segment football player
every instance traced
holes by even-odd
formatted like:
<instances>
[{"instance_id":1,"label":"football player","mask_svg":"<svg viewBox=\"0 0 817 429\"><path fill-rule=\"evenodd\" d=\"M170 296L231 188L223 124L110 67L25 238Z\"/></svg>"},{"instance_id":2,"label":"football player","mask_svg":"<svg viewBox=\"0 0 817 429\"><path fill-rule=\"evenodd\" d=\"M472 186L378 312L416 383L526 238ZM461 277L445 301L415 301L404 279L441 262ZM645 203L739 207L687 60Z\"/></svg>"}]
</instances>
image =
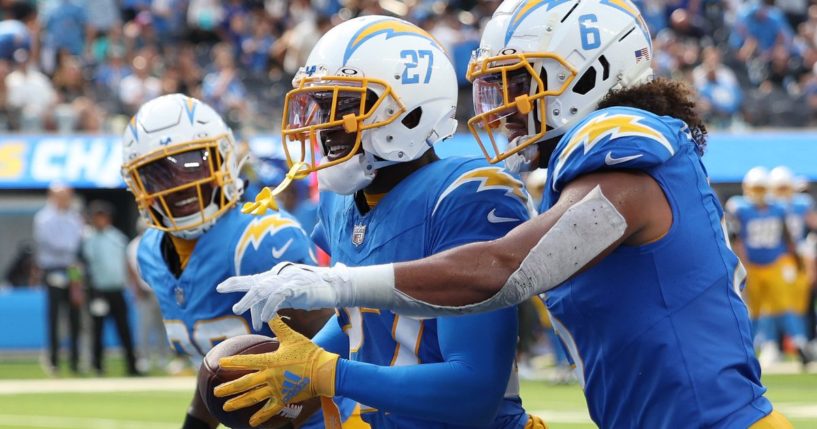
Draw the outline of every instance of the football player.
<instances>
[{"instance_id":1,"label":"football player","mask_svg":"<svg viewBox=\"0 0 817 429\"><path fill-rule=\"evenodd\" d=\"M802 261L803 269L797 271L797 276L793 288L788 288L792 295L789 302L790 306L789 311L800 319L798 325L802 327L802 337L794 342L807 340L806 323L811 294L810 287L815 283L815 254L814 243L807 239L810 230L817 230L817 213L814 200L807 192L797 192L796 187L796 180L790 169L784 166L779 166L772 169L769 174L769 185L772 198L786 208L786 226L795 245L797 254ZM810 360L808 349L798 342L802 362ZM794 263L792 258L788 258L787 263L791 267Z\"/></svg>"},{"instance_id":2,"label":"football player","mask_svg":"<svg viewBox=\"0 0 817 429\"><path fill-rule=\"evenodd\" d=\"M753 349L748 311L740 296L743 268L729 247L722 223L723 210L710 186L701 160L706 133L687 87L666 79L654 80L650 66L653 54L649 32L637 8L628 0L509 0L502 3L487 24L469 69L477 115L468 122L491 161L506 160L506 166L548 166L548 180L541 214L500 239L464 245L418 261L360 267L337 266L319 269L283 263L266 274L230 280L220 286L222 290L249 291L234 310L254 308L262 321L280 307L309 308L361 306L392 309L404 315L433 316L491 311L513 305L545 291L553 322L574 363L594 422L604 428L756 427L791 428L766 397ZM310 374L318 361L296 361L282 354L271 354L265 376L270 387L278 385L274 374L284 370ZM278 407L288 401L270 388ZM314 386L306 385L301 398L314 394ZM510 143L503 147L497 134L505 134Z\"/></svg>"},{"instance_id":3,"label":"football player","mask_svg":"<svg viewBox=\"0 0 817 429\"><path fill-rule=\"evenodd\" d=\"M137 251L139 275L154 291L160 306L169 342L178 352L190 356L197 364L215 344L229 337L252 333L272 335L267 327L252 330L246 318L233 315L230 308L240 298L240 294L220 295L214 290L217 284L230 276L263 272L281 260L297 260L307 264L314 263L312 244L300 225L287 213L277 212L258 218L242 215L236 205L243 193L243 182L238 176L241 163L231 131L212 108L198 100L179 94L173 94L157 98L143 105L132 119L123 136L123 178L136 200L140 213L150 227L144 234ZM184 428L214 428L219 424L210 415L196 393L185 419ZM331 313L322 312L293 312L293 325L309 337L317 332Z\"/></svg>"},{"instance_id":4,"label":"football player","mask_svg":"<svg viewBox=\"0 0 817 429\"><path fill-rule=\"evenodd\" d=\"M438 158L432 145L451 136L456 128L457 81L454 69L443 49L428 33L411 23L383 16L367 16L347 21L328 32L313 49L285 101L283 140L300 141L302 154L316 141L321 158L309 168L317 171L321 195L318 224L313 234L314 241L332 257L332 262L351 266L394 262L428 256L465 243L499 238L528 218L526 190L519 179L479 158ZM331 371L321 376L327 395L338 394L361 403L361 417L374 428L423 428L478 427L509 428L544 427L537 418L530 418L522 407L513 366L517 333L516 307L478 315L424 319L399 316L387 310L369 307L345 307L323 329L308 347L338 361ZM230 395L249 389L250 393L227 402L225 409L251 405L264 399L255 394L253 383L240 380L216 389L218 395ZM237 356L221 364L237 368L257 357ZM262 422L270 408L259 413L254 425ZM470 391L481 394L463 401ZM277 320L278 329L287 329Z\"/></svg>"},{"instance_id":5,"label":"football player","mask_svg":"<svg viewBox=\"0 0 817 429\"><path fill-rule=\"evenodd\" d=\"M778 346L778 333L780 328L794 339L800 349L805 341L804 333L790 309L797 272L793 241L786 227L787 216L785 207L772 200L769 195L769 171L761 166L749 170L742 181L743 195L734 196L727 201L726 207L733 235L732 245L736 253L744 264L748 274L744 291L755 333L755 342L760 348L760 361L765 365L774 362L779 355Z\"/></svg>"}]
</instances>

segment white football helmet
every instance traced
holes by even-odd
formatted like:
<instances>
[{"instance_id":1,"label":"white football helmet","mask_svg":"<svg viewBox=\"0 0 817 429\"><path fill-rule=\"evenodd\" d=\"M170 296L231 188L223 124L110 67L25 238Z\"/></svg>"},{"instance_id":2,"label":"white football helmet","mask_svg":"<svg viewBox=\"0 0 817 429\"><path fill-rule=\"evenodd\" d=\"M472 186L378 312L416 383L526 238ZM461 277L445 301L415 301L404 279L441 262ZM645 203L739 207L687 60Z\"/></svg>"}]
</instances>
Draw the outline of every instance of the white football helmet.
<instances>
[{"instance_id":1,"label":"white football helmet","mask_svg":"<svg viewBox=\"0 0 817 429\"><path fill-rule=\"evenodd\" d=\"M418 159L435 143L452 135L457 125L454 115L457 99L457 80L452 64L443 49L432 36L417 26L399 19L382 16L366 16L349 20L333 28L320 39L293 80L294 89L286 95L283 115L282 140L289 164L307 162L302 172L317 171L320 188L343 194L351 194L371 183L378 169L397 163Z\"/></svg>"},{"instance_id":2,"label":"white football helmet","mask_svg":"<svg viewBox=\"0 0 817 429\"><path fill-rule=\"evenodd\" d=\"M796 191L796 186L794 174L792 172L788 167L782 166L778 166L769 171L769 187L773 196L783 200L790 200Z\"/></svg>"},{"instance_id":3,"label":"white football helmet","mask_svg":"<svg viewBox=\"0 0 817 429\"><path fill-rule=\"evenodd\" d=\"M498 8L484 30L479 49L475 50L466 76L473 84L473 101L476 115L467 123L489 161L494 163L505 160L508 168L519 170L529 167L537 148L530 145L563 135L569 128L597 108L598 103L609 91L649 81L654 74L651 68L652 48L649 31L637 8L628 0L506 0ZM503 149L493 133L500 129L510 142ZM490 141L490 147L483 143L483 132Z\"/></svg>"},{"instance_id":4,"label":"white football helmet","mask_svg":"<svg viewBox=\"0 0 817 429\"><path fill-rule=\"evenodd\" d=\"M742 182L743 194L750 201L757 203L762 203L765 201L769 187L769 171L764 167L758 166L750 169L745 175Z\"/></svg>"},{"instance_id":5,"label":"white football helmet","mask_svg":"<svg viewBox=\"0 0 817 429\"><path fill-rule=\"evenodd\" d=\"M142 216L150 226L187 239L197 238L215 222L217 218L236 203L243 192L243 183L238 175L241 163L237 156L232 132L213 108L198 100L178 93L159 97L144 104L131 120L123 136L123 160L122 175L129 189L133 193Z\"/></svg>"}]
</instances>

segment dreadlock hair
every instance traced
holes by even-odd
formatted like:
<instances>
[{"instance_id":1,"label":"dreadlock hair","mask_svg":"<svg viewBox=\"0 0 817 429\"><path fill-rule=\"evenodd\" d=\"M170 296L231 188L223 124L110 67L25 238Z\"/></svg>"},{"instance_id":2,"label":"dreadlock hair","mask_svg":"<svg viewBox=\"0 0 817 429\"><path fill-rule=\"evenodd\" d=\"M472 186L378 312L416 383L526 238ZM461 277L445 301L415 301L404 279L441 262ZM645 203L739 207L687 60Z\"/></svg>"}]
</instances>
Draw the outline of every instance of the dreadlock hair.
<instances>
[{"instance_id":1,"label":"dreadlock hair","mask_svg":"<svg viewBox=\"0 0 817 429\"><path fill-rule=\"evenodd\" d=\"M703 154L706 145L707 135L706 127L696 111L693 93L686 84L663 78L658 78L646 83L611 91L600 101L598 109L616 106L631 107L641 109L660 116L669 116L681 120L687 124L699 155Z\"/></svg>"}]
</instances>

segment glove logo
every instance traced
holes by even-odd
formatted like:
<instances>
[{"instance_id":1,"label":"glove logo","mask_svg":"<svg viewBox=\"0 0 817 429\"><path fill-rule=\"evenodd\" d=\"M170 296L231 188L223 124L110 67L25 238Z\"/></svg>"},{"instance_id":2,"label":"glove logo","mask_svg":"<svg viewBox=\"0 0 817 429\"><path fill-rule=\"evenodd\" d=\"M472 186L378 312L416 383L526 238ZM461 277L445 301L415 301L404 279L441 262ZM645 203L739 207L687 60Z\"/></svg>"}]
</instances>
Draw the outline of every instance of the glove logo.
<instances>
[{"instance_id":1,"label":"glove logo","mask_svg":"<svg viewBox=\"0 0 817 429\"><path fill-rule=\"evenodd\" d=\"M297 418L300 414L303 408L303 405L290 404L281 409L278 415L286 418L293 419Z\"/></svg>"},{"instance_id":2,"label":"glove logo","mask_svg":"<svg viewBox=\"0 0 817 429\"><path fill-rule=\"evenodd\" d=\"M309 384L309 378L305 377L301 377L289 371L285 371L284 374L285 379L283 383L282 394L282 401L287 404Z\"/></svg>"}]
</instances>

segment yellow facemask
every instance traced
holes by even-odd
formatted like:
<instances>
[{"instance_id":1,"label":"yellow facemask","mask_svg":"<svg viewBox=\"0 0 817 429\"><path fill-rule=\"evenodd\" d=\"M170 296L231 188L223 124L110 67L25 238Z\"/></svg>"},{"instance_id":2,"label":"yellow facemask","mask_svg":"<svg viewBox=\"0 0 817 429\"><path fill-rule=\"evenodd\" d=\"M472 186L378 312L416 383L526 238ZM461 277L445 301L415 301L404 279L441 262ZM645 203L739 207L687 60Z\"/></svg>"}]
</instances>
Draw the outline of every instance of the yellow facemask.
<instances>
[{"instance_id":1,"label":"yellow facemask","mask_svg":"<svg viewBox=\"0 0 817 429\"><path fill-rule=\"evenodd\" d=\"M792 198L795 192L794 188L790 186L779 186L772 189L772 193L775 198L788 201Z\"/></svg>"},{"instance_id":2,"label":"yellow facemask","mask_svg":"<svg viewBox=\"0 0 817 429\"><path fill-rule=\"evenodd\" d=\"M768 189L764 186L743 186L743 192L744 196L749 200L757 204L761 204L765 202Z\"/></svg>"},{"instance_id":3,"label":"yellow facemask","mask_svg":"<svg viewBox=\"0 0 817 429\"><path fill-rule=\"evenodd\" d=\"M240 194L235 190L231 192L224 192L224 186L234 186L235 179L227 168L222 168L231 159L222 159L223 154L228 157L235 156L233 151L224 149L233 146L229 135L224 134L210 138L160 148L124 164L122 168L125 181L133 195L140 210L147 215L151 227L167 232L174 232L192 229L213 221L236 203ZM233 197L228 199L227 194Z\"/></svg>"},{"instance_id":4,"label":"yellow facemask","mask_svg":"<svg viewBox=\"0 0 817 429\"><path fill-rule=\"evenodd\" d=\"M282 142L289 167L302 162L306 166L300 169L300 174L306 174L347 161L360 151L362 131L388 125L406 112L405 106L394 94L390 85L383 80L363 77L337 76L295 78L298 83L296 88L287 93L285 98L282 125ZM321 133L334 134L348 142L342 145L343 153L336 154L324 147L321 138ZM365 124L388 98L389 102L387 109L380 120ZM300 142L299 153L290 147L290 142ZM316 151L324 156L322 160L316 155Z\"/></svg>"},{"instance_id":5,"label":"yellow facemask","mask_svg":"<svg viewBox=\"0 0 817 429\"><path fill-rule=\"evenodd\" d=\"M547 131L547 97L558 96L565 92L577 75L577 71L558 54L544 53L517 53L481 58L477 52L468 67L467 79L473 83L473 98L475 114L468 122L468 126L481 148L485 157L492 163L497 163L541 140ZM557 63L559 67L552 67L551 70L564 70L556 77L561 83L560 87L550 90L540 76L538 71L546 61ZM518 135L527 137L512 147L500 148L493 131L498 129L502 129L511 141ZM537 121L535 133L530 136L528 122ZM483 131L490 141L490 149L483 141ZM531 82L536 87L532 91Z\"/></svg>"}]
</instances>

